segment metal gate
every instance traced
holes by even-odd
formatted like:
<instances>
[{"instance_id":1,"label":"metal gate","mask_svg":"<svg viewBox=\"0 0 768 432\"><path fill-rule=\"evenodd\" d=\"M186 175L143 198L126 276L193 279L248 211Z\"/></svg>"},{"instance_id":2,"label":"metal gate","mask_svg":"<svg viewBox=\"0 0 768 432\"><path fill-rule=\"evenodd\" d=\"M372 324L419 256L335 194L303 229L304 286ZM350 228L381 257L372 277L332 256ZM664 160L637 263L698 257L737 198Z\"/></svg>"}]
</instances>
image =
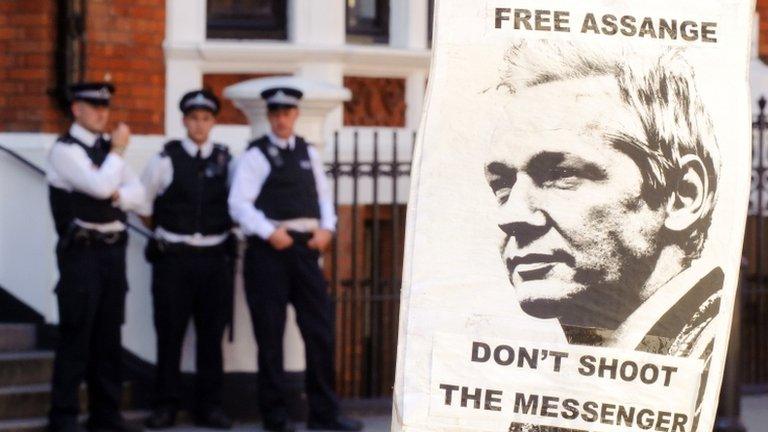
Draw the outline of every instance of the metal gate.
<instances>
[{"instance_id":1,"label":"metal gate","mask_svg":"<svg viewBox=\"0 0 768 432\"><path fill-rule=\"evenodd\" d=\"M765 218L768 213L768 200L767 179L768 155L767 140L768 126L765 115L766 101L764 97L759 100L759 111L753 123L752 151L753 149L752 180L749 212L744 242L744 258L747 264L742 300L742 336L741 373L745 392L763 392L768 391L768 329L768 280L765 247L767 232Z\"/></svg>"},{"instance_id":2,"label":"metal gate","mask_svg":"<svg viewBox=\"0 0 768 432\"><path fill-rule=\"evenodd\" d=\"M411 157L415 136L413 132L398 130L358 130L336 133L330 149L333 161L325 165L333 187L334 202L338 216L337 233L331 253L325 257L325 268L335 305L336 333L336 388L341 396L351 398L375 398L391 396L395 369L405 215L405 208L410 177Z\"/></svg>"}]
</instances>

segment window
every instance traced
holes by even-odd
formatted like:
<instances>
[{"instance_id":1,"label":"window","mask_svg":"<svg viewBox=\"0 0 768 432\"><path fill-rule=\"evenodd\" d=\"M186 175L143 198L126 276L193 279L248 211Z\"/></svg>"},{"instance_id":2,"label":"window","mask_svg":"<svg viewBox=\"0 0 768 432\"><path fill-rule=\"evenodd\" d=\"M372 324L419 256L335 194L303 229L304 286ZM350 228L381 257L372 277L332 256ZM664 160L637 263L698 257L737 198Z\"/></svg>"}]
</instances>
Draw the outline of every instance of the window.
<instances>
[{"instance_id":1,"label":"window","mask_svg":"<svg viewBox=\"0 0 768 432\"><path fill-rule=\"evenodd\" d=\"M207 0L207 38L214 39L287 39L286 0Z\"/></svg>"},{"instance_id":2,"label":"window","mask_svg":"<svg viewBox=\"0 0 768 432\"><path fill-rule=\"evenodd\" d=\"M346 24L348 41L360 43L388 43L389 39L389 0L346 0L347 4Z\"/></svg>"}]
</instances>

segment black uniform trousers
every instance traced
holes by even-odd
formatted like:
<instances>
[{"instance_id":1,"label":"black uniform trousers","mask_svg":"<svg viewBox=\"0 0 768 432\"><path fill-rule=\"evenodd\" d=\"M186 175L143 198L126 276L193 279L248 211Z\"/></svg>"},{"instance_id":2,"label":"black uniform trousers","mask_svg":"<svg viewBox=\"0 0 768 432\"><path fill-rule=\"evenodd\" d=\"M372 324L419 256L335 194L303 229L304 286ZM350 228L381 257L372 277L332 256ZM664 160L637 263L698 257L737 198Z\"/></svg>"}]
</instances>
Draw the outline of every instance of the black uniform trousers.
<instances>
[{"instance_id":1,"label":"black uniform trousers","mask_svg":"<svg viewBox=\"0 0 768 432\"><path fill-rule=\"evenodd\" d=\"M249 238L244 265L245 288L258 348L258 399L263 418L268 422L278 423L287 420L286 379L283 364L283 341L288 301L292 304L296 311L298 325L305 343L306 360L305 389L308 399L310 418L322 421L335 419L339 413L338 400L333 389L334 377L333 351L334 347L332 305L327 292L327 286L318 263L319 252L306 246L307 237L294 234L295 241L293 246L283 251L277 251L266 242L256 237Z\"/></svg>"},{"instance_id":2,"label":"black uniform trousers","mask_svg":"<svg viewBox=\"0 0 768 432\"><path fill-rule=\"evenodd\" d=\"M223 368L222 359L222 339L231 312L233 267L231 259L223 245L203 248L176 246L171 250L158 253L153 262L153 304L158 354L155 386L156 396L155 404L157 408L178 409L181 401L181 383L180 362L185 333L191 317L194 323L196 334L196 353L195 410L199 413L206 413L221 405Z\"/></svg>"},{"instance_id":3,"label":"black uniform trousers","mask_svg":"<svg viewBox=\"0 0 768 432\"><path fill-rule=\"evenodd\" d=\"M125 296L128 288L126 277L125 255L127 235L121 232L111 244L96 241L70 238L60 239L57 251L60 279L56 289L59 314L59 338L56 348L52 380L50 420L52 429L67 428L76 424L79 407L79 388L84 378L87 382L90 415L89 423L95 425L111 422L118 419L122 392L122 360L121 327L124 321Z\"/></svg>"}]
</instances>

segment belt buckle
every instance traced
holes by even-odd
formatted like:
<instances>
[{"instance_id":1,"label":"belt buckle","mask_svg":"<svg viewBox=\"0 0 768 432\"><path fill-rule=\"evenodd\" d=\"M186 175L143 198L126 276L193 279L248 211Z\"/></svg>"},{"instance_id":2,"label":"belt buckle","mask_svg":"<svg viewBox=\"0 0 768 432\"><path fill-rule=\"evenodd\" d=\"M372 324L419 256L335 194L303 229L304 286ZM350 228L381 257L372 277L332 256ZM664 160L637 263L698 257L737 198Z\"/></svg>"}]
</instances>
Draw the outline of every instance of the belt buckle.
<instances>
[{"instance_id":1,"label":"belt buckle","mask_svg":"<svg viewBox=\"0 0 768 432\"><path fill-rule=\"evenodd\" d=\"M83 228L79 228L74 231L73 238L76 241L88 242L91 238L91 237L87 230Z\"/></svg>"}]
</instances>

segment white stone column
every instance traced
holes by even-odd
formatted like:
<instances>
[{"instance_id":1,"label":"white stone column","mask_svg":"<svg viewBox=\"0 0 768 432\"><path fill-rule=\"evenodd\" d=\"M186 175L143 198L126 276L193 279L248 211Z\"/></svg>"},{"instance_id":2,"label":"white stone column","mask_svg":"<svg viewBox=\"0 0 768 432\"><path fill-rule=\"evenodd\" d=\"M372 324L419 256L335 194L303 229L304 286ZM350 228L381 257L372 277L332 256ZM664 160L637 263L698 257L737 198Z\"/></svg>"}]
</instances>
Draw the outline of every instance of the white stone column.
<instances>
[{"instance_id":1,"label":"white stone column","mask_svg":"<svg viewBox=\"0 0 768 432\"><path fill-rule=\"evenodd\" d=\"M165 134L170 137L184 137L185 131L182 122L182 113L178 108L178 104L182 96L187 92L191 90L202 88L202 73L199 60L187 60L167 59L166 64L165 118Z\"/></svg>"},{"instance_id":2,"label":"white stone column","mask_svg":"<svg viewBox=\"0 0 768 432\"><path fill-rule=\"evenodd\" d=\"M427 45L428 23L428 0L390 0L390 45L397 48L416 49L426 49Z\"/></svg>"},{"instance_id":3,"label":"white stone column","mask_svg":"<svg viewBox=\"0 0 768 432\"><path fill-rule=\"evenodd\" d=\"M179 54L189 52L188 48L195 48L204 42L206 37L206 0L166 0L166 37L164 43L164 47L166 55L165 134L171 136L183 136L184 130L181 122L182 116L177 107L179 100L184 93L192 89L200 88L202 84L202 72L199 60L195 58L190 58L189 54Z\"/></svg>"},{"instance_id":4,"label":"white stone column","mask_svg":"<svg viewBox=\"0 0 768 432\"><path fill-rule=\"evenodd\" d=\"M205 0L166 0L166 28L165 43L167 47L170 44L203 42L205 40L206 30L207 4Z\"/></svg>"},{"instance_id":5,"label":"white stone column","mask_svg":"<svg viewBox=\"0 0 768 432\"><path fill-rule=\"evenodd\" d=\"M301 65L300 69L296 72L296 76L312 80L326 83L340 87L343 87L344 69L343 65L338 63L307 63ZM324 125L325 134L323 142L329 139L332 132L340 130L343 126L343 105L339 104L327 114Z\"/></svg>"},{"instance_id":6,"label":"white stone column","mask_svg":"<svg viewBox=\"0 0 768 432\"><path fill-rule=\"evenodd\" d=\"M346 36L345 23L345 2L341 0L328 1L308 0L289 0L288 5L288 15L289 41L301 45L339 46L344 45Z\"/></svg>"},{"instance_id":7,"label":"white stone column","mask_svg":"<svg viewBox=\"0 0 768 432\"><path fill-rule=\"evenodd\" d=\"M409 74L406 80L405 94L406 104L406 123L405 128L413 130L417 130L419 126L424 105L424 99L426 90L427 70L418 70Z\"/></svg>"}]
</instances>

